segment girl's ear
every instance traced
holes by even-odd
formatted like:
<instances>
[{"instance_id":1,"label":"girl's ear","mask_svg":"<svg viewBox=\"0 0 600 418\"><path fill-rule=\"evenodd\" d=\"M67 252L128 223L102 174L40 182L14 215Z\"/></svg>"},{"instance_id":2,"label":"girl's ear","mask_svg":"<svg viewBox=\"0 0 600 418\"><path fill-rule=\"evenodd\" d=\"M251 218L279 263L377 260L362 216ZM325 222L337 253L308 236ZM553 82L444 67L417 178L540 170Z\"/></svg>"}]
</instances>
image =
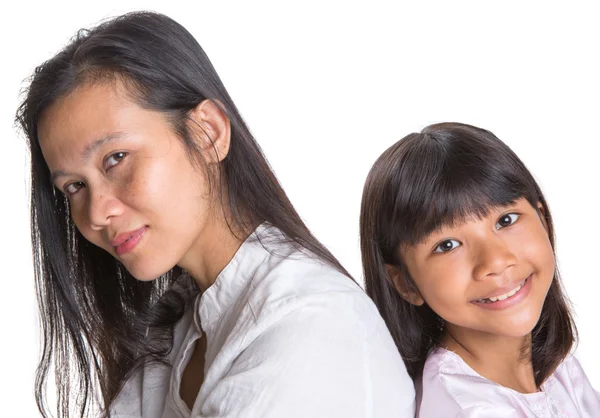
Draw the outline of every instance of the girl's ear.
<instances>
[{"instance_id":1,"label":"girl's ear","mask_svg":"<svg viewBox=\"0 0 600 418\"><path fill-rule=\"evenodd\" d=\"M198 145L203 152L205 157L209 163L218 163L226 157L229 151L231 138L231 130L229 118L214 101L206 99L196 106L191 112L189 116L189 128L193 133Z\"/></svg>"},{"instance_id":2,"label":"girl's ear","mask_svg":"<svg viewBox=\"0 0 600 418\"><path fill-rule=\"evenodd\" d=\"M388 279L403 299L412 304L417 306L421 306L425 302L420 293L415 287L411 286L401 272L396 266L389 264L385 264Z\"/></svg>"},{"instance_id":3,"label":"girl's ear","mask_svg":"<svg viewBox=\"0 0 600 418\"><path fill-rule=\"evenodd\" d=\"M547 233L549 233L549 228L548 223L546 218L547 214L543 204L541 204L543 203L538 201L537 206L537 211L541 221Z\"/></svg>"}]
</instances>

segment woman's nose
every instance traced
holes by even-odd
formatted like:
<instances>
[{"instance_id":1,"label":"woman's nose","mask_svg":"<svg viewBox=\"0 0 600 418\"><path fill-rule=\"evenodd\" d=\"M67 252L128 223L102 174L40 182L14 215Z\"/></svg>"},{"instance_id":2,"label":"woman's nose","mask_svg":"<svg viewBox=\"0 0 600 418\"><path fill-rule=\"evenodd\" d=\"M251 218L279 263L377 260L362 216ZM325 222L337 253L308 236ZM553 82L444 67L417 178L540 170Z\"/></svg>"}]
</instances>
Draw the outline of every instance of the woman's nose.
<instances>
[{"instance_id":1,"label":"woman's nose","mask_svg":"<svg viewBox=\"0 0 600 418\"><path fill-rule=\"evenodd\" d=\"M113 218L117 217L123 213L123 204L117 197L106 188L103 189L89 190L88 209L87 207L88 221L91 229L97 231L103 229L109 225Z\"/></svg>"}]
</instances>

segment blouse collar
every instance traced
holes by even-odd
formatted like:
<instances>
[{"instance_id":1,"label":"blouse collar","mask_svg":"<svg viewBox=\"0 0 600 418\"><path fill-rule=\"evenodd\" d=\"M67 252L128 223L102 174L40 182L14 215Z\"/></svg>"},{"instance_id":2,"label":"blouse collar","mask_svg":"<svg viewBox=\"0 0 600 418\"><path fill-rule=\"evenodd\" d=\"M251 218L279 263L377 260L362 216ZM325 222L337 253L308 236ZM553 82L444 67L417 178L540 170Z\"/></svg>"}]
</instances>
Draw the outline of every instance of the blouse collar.
<instances>
[{"instance_id":1,"label":"blouse collar","mask_svg":"<svg viewBox=\"0 0 600 418\"><path fill-rule=\"evenodd\" d=\"M231 260L220 273L213 284L204 292L197 296L194 305L194 322L199 331L210 332L216 324L222 313L233 302L252 279L256 270L269 255L271 238L277 239L281 242L282 234L278 229L265 222L258 226L242 244Z\"/></svg>"}]
</instances>

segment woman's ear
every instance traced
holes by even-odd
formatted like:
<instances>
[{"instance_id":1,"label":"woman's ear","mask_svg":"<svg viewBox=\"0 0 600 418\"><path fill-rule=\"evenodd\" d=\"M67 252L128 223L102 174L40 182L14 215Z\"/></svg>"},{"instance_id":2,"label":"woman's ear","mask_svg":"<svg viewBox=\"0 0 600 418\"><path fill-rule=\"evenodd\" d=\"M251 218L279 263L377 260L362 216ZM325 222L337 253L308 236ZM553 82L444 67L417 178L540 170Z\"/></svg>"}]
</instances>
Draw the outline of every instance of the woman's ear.
<instances>
[{"instance_id":1,"label":"woman's ear","mask_svg":"<svg viewBox=\"0 0 600 418\"><path fill-rule=\"evenodd\" d=\"M546 210L542 202L538 201L537 206L537 211L541 221L547 233L549 233L549 226L546 217L547 215Z\"/></svg>"},{"instance_id":2,"label":"woman's ear","mask_svg":"<svg viewBox=\"0 0 600 418\"><path fill-rule=\"evenodd\" d=\"M404 300L414 305L419 306L423 305L425 302L420 293L415 287L410 285L407 279L403 275L401 271L396 266L389 264L385 264L387 274L387 278Z\"/></svg>"},{"instance_id":3,"label":"woman's ear","mask_svg":"<svg viewBox=\"0 0 600 418\"><path fill-rule=\"evenodd\" d=\"M218 163L226 157L230 149L231 133L230 122L228 117L214 101L207 99L196 106L191 112L189 116L189 128L193 134L208 163Z\"/></svg>"}]
</instances>

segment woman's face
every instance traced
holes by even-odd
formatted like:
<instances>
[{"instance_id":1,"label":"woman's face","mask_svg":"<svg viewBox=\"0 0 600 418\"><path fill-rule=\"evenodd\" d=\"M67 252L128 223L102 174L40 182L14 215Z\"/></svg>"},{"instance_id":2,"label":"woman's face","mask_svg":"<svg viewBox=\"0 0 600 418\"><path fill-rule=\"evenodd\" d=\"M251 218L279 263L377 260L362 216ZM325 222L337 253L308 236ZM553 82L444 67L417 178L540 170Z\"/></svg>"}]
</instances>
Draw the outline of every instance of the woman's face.
<instances>
[{"instance_id":1,"label":"woman's face","mask_svg":"<svg viewBox=\"0 0 600 418\"><path fill-rule=\"evenodd\" d=\"M513 206L490 211L488 217L472 220L434 232L424 242L408 248L401 252L410 274L419 289L420 297L439 315L445 320L450 331L484 333L512 337L522 337L529 334L539 319L544 301L554 276L555 259L546 228L537 211L524 199L519 199Z\"/></svg>"},{"instance_id":2,"label":"woman's face","mask_svg":"<svg viewBox=\"0 0 600 418\"><path fill-rule=\"evenodd\" d=\"M191 162L189 153L162 113L143 109L129 99L122 85L116 82L95 84L79 88L59 100L43 113L39 126L39 138L43 154L53 178L53 184L68 197L72 219L83 236L92 243L102 248L121 261L131 274L139 280L151 280L168 271L186 257L203 232L211 224L209 191L203 173Z\"/></svg>"}]
</instances>

